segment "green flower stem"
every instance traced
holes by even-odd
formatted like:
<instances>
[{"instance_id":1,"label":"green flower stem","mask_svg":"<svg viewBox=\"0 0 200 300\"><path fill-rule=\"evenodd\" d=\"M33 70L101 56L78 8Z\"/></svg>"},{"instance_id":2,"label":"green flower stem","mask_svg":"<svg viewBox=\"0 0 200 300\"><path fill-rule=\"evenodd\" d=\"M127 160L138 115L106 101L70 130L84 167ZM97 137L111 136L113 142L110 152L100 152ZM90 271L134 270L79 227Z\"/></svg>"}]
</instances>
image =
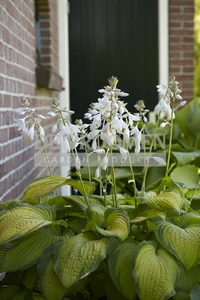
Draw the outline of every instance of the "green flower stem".
<instances>
[{"instance_id":1,"label":"green flower stem","mask_svg":"<svg viewBox=\"0 0 200 300\"><path fill-rule=\"evenodd\" d=\"M41 143L44 154L47 156L48 154L44 143L40 136L40 132L39 132L37 124L36 125L36 129L39 136L40 143ZM49 172L52 177L53 174L50 163L49 164L49 160L48 159L48 164L47 162ZM59 196L59 193L57 189L55 191L57 196ZM32 119L34 119L33 116Z\"/></svg>"},{"instance_id":2,"label":"green flower stem","mask_svg":"<svg viewBox=\"0 0 200 300\"><path fill-rule=\"evenodd\" d=\"M158 120L157 120L153 135L153 139L152 139L149 151L149 154L153 153L152 152L153 147L155 139L155 135L157 131L159 123L159 117ZM146 179L149 166L149 165L148 161L146 166L145 164L144 173L144 174L142 186L141 190L144 191L145 191Z\"/></svg>"},{"instance_id":3,"label":"green flower stem","mask_svg":"<svg viewBox=\"0 0 200 300\"><path fill-rule=\"evenodd\" d=\"M194 190L190 199L190 204L191 204L194 197L195 193L199 187L200 183L200 177L199 180L197 184L195 189Z\"/></svg>"},{"instance_id":4,"label":"green flower stem","mask_svg":"<svg viewBox=\"0 0 200 300\"><path fill-rule=\"evenodd\" d=\"M129 160L130 168L132 179L133 184L134 192L135 197L138 196L138 190L137 190L135 178L132 165L131 166L131 162L130 153L128 153ZM138 205L137 200L135 200L135 206L137 209Z\"/></svg>"},{"instance_id":5,"label":"green flower stem","mask_svg":"<svg viewBox=\"0 0 200 300\"><path fill-rule=\"evenodd\" d=\"M115 177L114 167L112 159L112 148L111 151L111 162L112 160L111 172L113 187L114 191L113 194L114 202L114 206L117 208L118 207L117 194L116 182Z\"/></svg>"},{"instance_id":6,"label":"green flower stem","mask_svg":"<svg viewBox=\"0 0 200 300\"><path fill-rule=\"evenodd\" d=\"M85 188L82 178L82 176L79 170L78 172L77 172L82 186L85 199L88 207L89 207L89 199L87 194Z\"/></svg>"},{"instance_id":7,"label":"green flower stem","mask_svg":"<svg viewBox=\"0 0 200 300\"><path fill-rule=\"evenodd\" d=\"M170 167L170 165L171 152L172 144L173 132L173 128L174 120L173 122L174 108L175 98L172 99L172 105L171 120L170 127L171 125L170 132L169 146L168 153L167 161L166 172L166 176L168 175Z\"/></svg>"},{"instance_id":8,"label":"green flower stem","mask_svg":"<svg viewBox=\"0 0 200 300\"><path fill-rule=\"evenodd\" d=\"M89 162L87 163L88 173L89 180L91 183L91 172ZM84 146L87 157L87 160L89 158L88 151L86 146L86 142L84 140Z\"/></svg>"}]
</instances>

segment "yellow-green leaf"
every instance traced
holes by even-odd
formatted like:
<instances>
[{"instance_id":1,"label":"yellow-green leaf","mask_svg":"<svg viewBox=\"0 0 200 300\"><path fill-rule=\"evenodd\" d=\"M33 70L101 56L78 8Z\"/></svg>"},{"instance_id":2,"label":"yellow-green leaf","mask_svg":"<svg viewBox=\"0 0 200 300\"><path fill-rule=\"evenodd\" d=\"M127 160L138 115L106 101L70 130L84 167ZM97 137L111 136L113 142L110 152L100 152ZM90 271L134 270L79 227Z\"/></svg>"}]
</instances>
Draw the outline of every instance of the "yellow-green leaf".
<instances>
[{"instance_id":1,"label":"yellow-green leaf","mask_svg":"<svg viewBox=\"0 0 200 300\"><path fill-rule=\"evenodd\" d=\"M104 237L98 240L97 241L95 234L89 232L78 234L78 235L69 239L63 243L58 251L56 260L55 265L55 270L59 278L63 284L66 289L68 289L75 283L79 280L95 270L100 264L102 260L106 257L108 238Z\"/></svg>"},{"instance_id":2,"label":"yellow-green leaf","mask_svg":"<svg viewBox=\"0 0 200 300\"><path fill-rule=\"evenodd\" d=\"M192 165L182 165L184 166L179 166L174 169L171 173L170 176L172 179L173 180L179 183L185 184L184 185L184 186L191 189L195 189L199 181L198 169L196 166Z\"/></svg>"},{"instance_id":3,"label":"yellow-green leaf","mask_svg":"<svg viewBox=\"0 0 200 300\"><path fill-rule=\"evenodd\" d=\"M171 212L177 215L181 214L180 213L180 211L183 205L183 201L182 198L179 193L175 190L173 191L165 191L160 194L157 195L155 192L149 192L144 194L144 197L139 198L139 202L146 204L151 208L153 209L157 209L166 212Z\"/></svg>"},{"instance_id":4,"label":"yellow-green leaf","mask_svg":"<svg viewBox=\"0 0 200 300\"><path fill-rule=\"evenodd\" d=\"M117 244L111 252L108 259L108 264L111 277L116 287L122 295L123 295L128 299L133 300L131 299L135 299L136 294L134 278L132 273L135 253L134 250L135 250L137 246L137 242L136 242L132 240L125 240L125 241L118 244Z\"/></svg>"},{"instance_id":5,"label":"yellow-green leaf","mask_svg":"<svg viewBox=\"0 0 200 300\"><path fill-rule=\"evenodd\" d=\"M199 284L200 286L200 265L196 265L194 266L188 270L183 267L181 269L180 278L179 278L177 283L176 284L176 288L179 288L185 292L190 293L193 288L197 285Z\"/></svg>"},{"instance_id":6,"label":"yellow-green leaf","mask_svg":"<svg viewBox=\"0 0 200 300\"><path fill-rule=\"evenodd\" d=\"M46 299L51 300L58 300L62 299L66 292L66 290L56 274L53 268L54 263L50 253L48 253L41 257L41 258L40 262L38 266L39 280L39 285L42 292Z\"/></svg>"},{"instance_id":7,"label":"yellow-green leaf","mask_svg":"<svg viewBox=\"0 0 200 300\"><path fill-rule=\"evenodd\" d=\"M10 250L5 257L2 265L0 269L0 272L13 272L25 269L37 262L40 257L49 246L58 241L65 238L61 234L59 226L47 226L45 227L33 232L21 239L19 243Z\"/></svg>"},{"instance_id":8,"label":"yellow-green leaf","mask_svg":"<svg viewBox=\"0 0 200 300\"><path fill-rule=\"evenodd\" d=\"M176 281L179 274L179 270L175 259L169 252L164 249L157 249L157 245L153 242L142 242L138 247L138 253L135 260L134 271L134 275L136 282L137 289L140 300L159 300L168 299L175 294L174 285Z\"/></svg>"},{"instance_id":9,"label":"yellow-green leaf","mask_svg":"<svg viewBox=\"0 0 200 300\"><path fill-rule=\"evenodd\" d=\"M46 176L48 177L44 177L33 182L25 188L24 193L23 199L22 200L24 201L36 198L41 197L48 194L54 190L66 184L67 179L65 177L59 176Z\"/></svg>"},{"instance_id":10,"label":"yellow-green leaf","mask_svg":"<svg viewBox=\"0 0 200 300\"><path fill-rule=\"evenodd\" d=\"M181 228L178 226L168 222L160 222L157 224L159 228L155 233L157 238L162 245L174 255L178 258L187 269L189 269L199 261L200 255L200 226L185 228Z\"/></svg>"},{"instance_id":11,"label":"yellow-green leaf","mask_svg":"<svg viewBox=\"0 0 200 300\"><path fill-rule=\"evenodd\" d=\"M87 211L88 217L88 221L93 222L95 222L98 226L102 227L105 222L104 214L106 209L104 206L95 204L91 204L88 208Z\"/></svg>"},{"instance_id":12,"label":"yellow-green leaf","mask_svg":"<svg viewBox=\"0 0 200 300\"><path fill-rule=\"evenodd\" d=\"M33 231L52 223L55 218L55 212L53 208L46 206L39 205L31 206L27 204L21 204L12 202L5 210L0 212L0 244L6 243L19 238Z\"/></svg>"},{"instance_id":13,"label":"yellow-green leaf","mask_svg":"<svg viewBox=\"0 0 200 300\"><path fill-rule=\"evenodd\" d=\"M105 213L106 225L106 229L103 229L97 226L96 225L96 229L98 230L98 232L105 236L114 236L122 240L124 240L128 237L130 230L129 220L126 211L120 208L116 209L110 208L108 209L107 209Z\"/></svg>"},{"instance_id":14,"label":"yellow-green leaf","mask_svg":"<svg viewBox=\"0 0 200 300\"><path fill-rule=\"evenodd\" d=\"M165 212L158 209L153 208L149 208L147 205L143 204L138 204L140 205L129 214L130 223L134 223L141 222L145 220L150 219L154 217L159 216L164 219L165 217Z\"/></svg>"}]
</instances>

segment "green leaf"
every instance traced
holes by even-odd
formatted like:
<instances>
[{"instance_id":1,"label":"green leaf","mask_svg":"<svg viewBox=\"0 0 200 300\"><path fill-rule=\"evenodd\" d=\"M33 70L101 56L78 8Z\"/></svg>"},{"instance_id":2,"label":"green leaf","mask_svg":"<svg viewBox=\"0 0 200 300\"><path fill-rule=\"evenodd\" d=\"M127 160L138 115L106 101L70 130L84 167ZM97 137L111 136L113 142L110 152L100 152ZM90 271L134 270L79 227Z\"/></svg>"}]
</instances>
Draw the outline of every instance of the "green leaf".
<instances>
[{"instance_id":1,"label":"green leaf","mask_svg":"<svg viewBox=\"0 0 200 300\"><path fill-rule=\"evenodd\" d=\"M200 151L198 150L194 150L196 151L184 152L180 152L172 151L173 156L176 158L179 166L182 165L188 164L189 163L194 160L200 156Z\"/></svg>"},{"instance_id":2,"label":"green leaf","mask_svg":"<svg viewBox=\"0 0 200 300\"><path fill-rule=\"evenodd\" d=\"M19 243L8 252L4 259L0 272L8 272L8 271L12 272L25 269L36 263L40 257L49 246L58 241L65 238L61 234L59 226L47 226L31 233L23 238Z\"/></svg>"},{"instance_id":3,"label":"green leaf","mask_svg":"<svg viewBox=\"0 0 200 300\"><path fill-rule=\"evenodd\" d=\"M117 244L111 252L108 259L108 264L111 277L116 287L122 295L124 295L126 298L131 300L135 298L136 296L135 284L134 279L132 272L133 268L133 263L135 254L134 250L136 249L137 243L136 241L131 240L127 240L123 242L118 244Z\"/></svg>"},{"instance_id":4,"label":"green leaf","mask_svg":"<svg viewBox=\"0 0 200 300\"><path fill-rule=\"evenodd\" d=\"M167 176L163 177L165 178L160 179L151 185L145 190L150 191L154 191L156 194L160 194L164 187L172 188L173 189L177 190L180 194L181 195L183 194L182 189L178 184L169 177Z\"/></svg>"},{"instance_id":5,"label":"green leaf","mask_svg":"<svg viewBox=\"0 0 200 300\"><path fill-rule=\"evenodd\" d=\"M190 270L185 269L182 265L181 269L180 276L176 284L176 288L180 288L181 289L185 292L190 293L193 288L198 284L200 284L200 265L196 265L189 269Z\"/></svg>"},{"instance_id":6,"label":"green leaf","mask_svg":"<svg viewBox=\"0 0 200 300\"><path fill-rule=\"evenodd\" d=\"M69 226L73 231L74 232L77 234L82 232L85 227L87 223L86 219L78 218L71 218L68 220L68 224Z\"/></svg>"},{"instance_id":7,"label":"green leaf","mask_svg":"<svg viewBox=\"0 0 200 300\"><path fill-rule=\"evenodd\" d=\"M57 197L49 201L49 205L55 205L55 204L59 206L66 206L68 205L70 209L70 211L86 211L87 209L87 204L85 198L82 196L69 196L65 197Z\"/></svg>"},{"instance_id":8,"label":"green leaf","mask_svg":"<svg viewBox=\"0 0 200 300\"><path fill-rule=\"evenodd\" d=\"M67 179L61 176L47 176L33 182L25 188L24 193L23 199L22 200L24 201L36 198L41 197L48 194L54 190L66 184L66 181Z\"/></svg>"},{"instance_id":9,"label":"green leaf","mask_svg":"<svg viewBox=\"0 0 200 300\"><path fill-rule=\"evenodd\" d=\"M163 218L165 217L165 213L162 211L158 209L154 209L150 208L146 205L144 204L139 204L137 208L129 215L130 223L134 223L141 222L148 219L158 216L159 216Z\"/></svg>"},{"instance_id":10,"label":"green leaf","mask_svg":"<svg viewBox=\"0 0 200 300\"><path fill-rule=\"evenodd\" d=\"M106 291L104 287L104 280L106 275L101 273L99 274L95 274L97 275L92 276L91 281L91 289L92 293L97 299L102 297L106 295Z\"/></svg>"},{"instance_id":11,"label":"green leaf","mask_svg":"<svg viewBox=\"0 0 200 300\"><path fill-rule=\"evenodd\" d=\"M199 300L200 298L200 286L198 285L194 287L190 294L190 296L191 300Z\"/></svg>"},{"instance_id":12,"label":"green leaf","mask_svg":"<svg viewBox=\"0 0 200 300\"><path fill-rule=\"evenodd\" d=\"M170 178L171 176L172 180L176 181L176 182L184 184L184 186L191 189L195 189L199 181L198 168L194 166L190 165L183 165L185 166L180 166L175 168L171 173Z\"/></svg>"},{"instance_id":13,"label":"green leaf","mask_svg":"<svg viewBox=\"0 0 200 300\"><path fill-rule=\"evenodd\" d=\"M82 183L80 181L72 179L67 179L65 184L68 185L69 185L76 189L83 195L84 195L84 190L85 190L87 196L91 196L93 193L96 187L95 183L93 182L85 181L83 182L84 188L83 190L83 188Z\"/></svg>"},{"instance_id":14,"label":"green leaf","mask_svg":"<svg viewBox=\"0 0 200 300\"><path fill-rule=\"evenodd\" d=\"M105 236L114 236L122 240L124 240L128 237L130 230L129 220L126 211L120 208L114 209L115 208L110 208L105 211L106 229L103 229L97 226L96 225L96 230L97 228L98 232Z\"/></svg>"},{"instance_id":15,"label":"green leaf","mask_svg":"<svg viewBox=\"0 0 200 300\"><path fill-rule=\"evenodd\" d=\"M9 286L0 288L0 299L5 300L28 300L32 299L31 295L31 291L27 289L23 289L18 286L16 286L12 285L14 286Z\"/></svg>"},{"instance_id":16,"label":"green leaf","mask_svg":"<svg viewBox=\"0 0 200 300\"><path fill-rule=\"evenodd\" d=\"M9 286L0 288L0 299L5 300L11 300L14 295L15 297L15 295L20 293L22 290L19 286L11 285Z\"/></svg>"},{"instance_id":17,"label":"green leaf","mask_svg":"<svg viewBox=\"0 0 200 300\"><path fill-rule=\"evenodd\" d=\"M69 239L62 244L59 250L56 255L55 270L59 278L63 284L66 289L68 289L76 282L87 275L95 270L100 264L102 260L106 257L107 249L108 238L102 238L97 241L95 234L90 232L78 234L78 235Z\"/></svg>"},{"instance_id":18,"label":"green leaf","mask_svg":"<svg viewBox=\"0 0 200 300\"><path fill-rule=\"evenodd\" d=\"M199 261L200 255L200 226L185 228L181 228L171 223L167 222L158 222L158 229L155 233L158 240L163 246L165 248L170 251L174 255L175 255L177 259L181 261L184 266L189 269Z\"/></svg>"},{"instance_id":19,"label":"green leaf","mask_svg":"<svg viewBox=\"0 0 200 300\"><path fill-rule=\"evenodd\" d=\"M200 216L197 212L193 211L189 212L181 216L179 222L179 226L182 228L193 226L193 227L197 225L198 226L200 226Z\"/></svg>"},{"instance_id":20,"label":"green leaf","mask_svg":"<svg viewBox=\"0 0 200 300\"><path fill-rule=\"evenodd\" d=\"M188 296L190 295L186 293L181 291L179 291L171 298L174 300L191 300L190 296Z\"/></svg>"},{"instance_id":21,"label":"green leaf","mask_svg":"<svg viewBox=\"0 0 200 300\"><path fill-rule=\"evenodd\" d=\"M153 242L147 242L145 241L139 244L138 249L137 248L138 253L135 259L134 268L134 275L138 293L140 299L145 300L155 300L168 299L175 294L174 285L177 279L179 272L179 270L175 259L169 252L164 249L157 249L157 245Z\"/></svg>"},{"instance_id":22,"label":"green leaf","mask_svg":"<svg viewBox=\"0 0 200 300\"><path fill-rule=\"evenodd\" d=\"M39 282L39 286L44 296L49 300L58 300L62 299L66 292L66 290L56 274L53 268L54 263L50 253L45 253L41 258L39 263L38 266Z\"/></svg>"},{"instance_id":23,"label":"green leaf","mask_svg":"<svg viewBox=\"0 0 200 300\"><path fill-rule=\"evenodd\" d=\"M88 221L90 222L94 222L98 225L96 226L102 227L104 225L105 221L104 215L106 208L104 206L95 204L91 204L88 208L87 211L88 217Z\"/></svg>"},{"instance_id":24,"label":"green leaf","mask_svg":"<svg viewBox=\"0 0 200 300\"><path fill-rule=\"evenodd\" d=\"M104 280L104 286L106 290L107 298L107 300L127 300L127 298L125 297L117 290L116 286L115 286L110 278L111 277L106 277Z\"/></svg>"},{"instance_id":25,"label":"green leaf","mask_svg":"<svg viewBox=\"0 0 200 300\"><path fill-rule=\"evenodd\" d=\"M32 267L27 270L23 279L23 285L27 288L31 290L34 288L38 280L37 267L38 266L34 265Z\"/></svg>"},{"instance_id":26,"label":"green leaf","mask_svg":"<svg viewBox=\"0 0 200 300\"><path fill-rule=\"evenodd\" d=\"M179 215L182 207L183 206L183 202L182 198L178 192L174 190L175 191L165 191L157 195L153 192L144 193L144 196L138 198L138 201L149 206L150 208L160 210L166 212L170 212L174 214Z\"/></svg>"},{"instance_id":27,"label":"green leaf","mask_svg":"<svg viewBox=\"0 0 200 300\"><path fill-rule=\"evenodd\" d=\"M52 223L55 218L55 211L51 207L39 205L31 206L27 204L21 204L12 202L5 210L0 212L0 244L6 243L21 237L33 231Z\"/></svg>"}]
</instances>

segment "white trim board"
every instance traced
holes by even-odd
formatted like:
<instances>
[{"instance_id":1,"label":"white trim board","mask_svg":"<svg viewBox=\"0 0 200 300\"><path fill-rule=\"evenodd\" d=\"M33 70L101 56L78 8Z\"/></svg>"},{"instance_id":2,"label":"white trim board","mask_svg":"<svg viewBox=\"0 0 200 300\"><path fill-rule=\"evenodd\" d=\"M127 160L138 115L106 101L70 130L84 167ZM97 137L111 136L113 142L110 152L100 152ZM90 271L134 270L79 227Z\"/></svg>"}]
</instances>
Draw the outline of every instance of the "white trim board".
<instances>
[{"instance_id":1,"label":"white trim board","mask_svg":"<svg viewBox=\"0 0 200 300\"><path fill-rule=\"evenodd\" d=\"M169 0L158 0L158 37L159 57L159 84L163 84L167 85L168 84L169 74Z\"/></svg>"},{"instance_id":2,"label":"white trim board","mask_svg":"<svg viewBox=\"0 0 200 300\"><path fill-rule=\"evenodd\" d=\"M63 79L63 86L64 90L59 93L59 98L61 107L65 107L70 108L69 93L69 46L68 35L69 37L68 28L68 0L59 0L58 2L57 0L58 20L58 45L59 67L59 74ZM71 189L69 186L65 186L61 188L61 194L66 195L70 195L71 191ZM68 173L69 169L69 167L65 166L66 167L61 167L61 176L62 176L66 177ZM66 152L63 145L61 145L60 150L61 154Z\"/></svg>"}]
</instances>

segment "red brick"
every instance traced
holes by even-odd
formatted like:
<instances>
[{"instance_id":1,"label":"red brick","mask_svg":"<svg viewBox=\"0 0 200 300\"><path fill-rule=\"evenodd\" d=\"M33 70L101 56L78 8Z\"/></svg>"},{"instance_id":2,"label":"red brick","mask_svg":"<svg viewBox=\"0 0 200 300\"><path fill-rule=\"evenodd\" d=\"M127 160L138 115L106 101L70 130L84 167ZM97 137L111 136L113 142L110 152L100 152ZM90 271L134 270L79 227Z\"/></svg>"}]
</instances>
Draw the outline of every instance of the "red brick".
<instances>
[{"instance_id":1,"label":"red brick","mask_svg":"<svg viewBox=\"0 0 200 300\"><path fill-rule=\"evenodd\" d=\"M8 141L9 137L9 135L8 128L0 128L0 143L4 143L4 142ZM0 118L2 118L2 112L0 112Z\"/></svg>"}]
</instances>

